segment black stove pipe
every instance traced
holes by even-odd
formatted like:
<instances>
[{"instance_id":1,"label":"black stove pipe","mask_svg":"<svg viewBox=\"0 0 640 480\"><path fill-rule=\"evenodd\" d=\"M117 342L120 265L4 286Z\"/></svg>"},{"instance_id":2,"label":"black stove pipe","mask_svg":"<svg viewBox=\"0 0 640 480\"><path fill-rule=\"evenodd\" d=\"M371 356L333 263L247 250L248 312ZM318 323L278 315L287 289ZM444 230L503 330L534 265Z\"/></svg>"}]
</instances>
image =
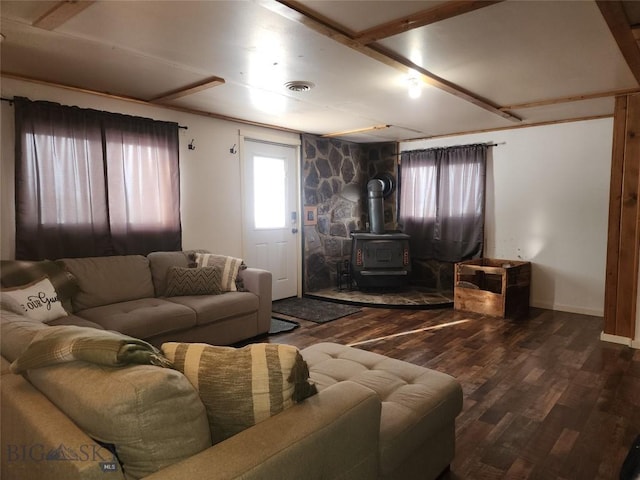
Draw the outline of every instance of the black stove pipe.
<instances>
[{"instance_id":1,"label":"black stove pipe","mask_svg":"<svg viewBox=\"0 0 640 480\"><path fill-rule=\"evenodd\" d=\"M379 179L372 179L367 183L368 198L369 214L370 232L376 234L381 234L385 233L384 218L384 199L383 195L384 187L384 182Z\"/></svg>"}]
</instances>

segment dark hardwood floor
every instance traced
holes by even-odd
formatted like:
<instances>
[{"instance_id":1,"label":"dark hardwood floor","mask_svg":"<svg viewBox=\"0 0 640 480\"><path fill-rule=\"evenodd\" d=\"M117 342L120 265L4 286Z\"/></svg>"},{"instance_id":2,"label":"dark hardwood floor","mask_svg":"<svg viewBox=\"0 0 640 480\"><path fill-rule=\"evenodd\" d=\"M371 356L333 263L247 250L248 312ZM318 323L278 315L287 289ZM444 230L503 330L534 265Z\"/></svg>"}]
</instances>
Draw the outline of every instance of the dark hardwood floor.
<instances>
[{"instance_id":1,"label":"dark hardwood floor","mask_svg":"<svg viewBox=\"0 0 640 480\"><path fill-rule=\"evenodd\" d=\"M348 344L451 374L461 382L464 392L464 408L457 420L456 457L444 480L475 479L564 479L568 480L617 479L621 465L633 440L640 432L640 350L600 341L602 318L532 308L528 317L514 321L458 312L451 310L409 310L365 308L360 312L323 325L300 320L301 327L291 332L271 336L265 341L291 344L301 348L322 341Z\"/></svg>"}]
</instances>

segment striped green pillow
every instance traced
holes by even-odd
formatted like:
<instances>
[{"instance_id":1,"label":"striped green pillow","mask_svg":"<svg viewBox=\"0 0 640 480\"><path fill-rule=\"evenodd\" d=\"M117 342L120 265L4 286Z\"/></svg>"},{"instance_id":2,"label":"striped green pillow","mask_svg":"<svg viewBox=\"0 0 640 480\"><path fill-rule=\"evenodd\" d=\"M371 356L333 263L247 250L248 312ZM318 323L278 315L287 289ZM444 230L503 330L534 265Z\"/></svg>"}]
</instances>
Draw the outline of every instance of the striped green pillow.
<instances>
[{"instance_id":1,"label":"striped green pillow","mask_svg":"<svg viewBox=\"0 0 640 480\"><path fill-rule=\"evenodd\" d=\"M174 364L174 368L184 373L199 393L207 412L213 443L218 443L316 393L316 386L309 383L309 373L307 365L296 347L286 345L259 343L240 348L214 346L198 343L164 343L161 348L165 356Z\"/></svg>"}]
</instances>

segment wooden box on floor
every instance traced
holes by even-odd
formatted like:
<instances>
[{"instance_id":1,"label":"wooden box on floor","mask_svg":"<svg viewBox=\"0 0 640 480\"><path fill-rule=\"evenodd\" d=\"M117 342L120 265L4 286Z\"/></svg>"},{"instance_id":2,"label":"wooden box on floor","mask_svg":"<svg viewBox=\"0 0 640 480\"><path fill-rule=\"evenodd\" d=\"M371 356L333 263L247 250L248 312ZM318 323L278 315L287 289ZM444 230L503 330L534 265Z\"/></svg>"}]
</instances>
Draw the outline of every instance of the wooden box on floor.
<instances>
[{"instance_id":1,"label":"wooden box on floor","mask_svg":"<svg viewBox=\"0 0 640 480\"><path fill-rule=\"evenodd\" d=\"M454 305L455 310L467 311L505 318L515 318L527 314L529 306L531 268L530 262L483 258L457 263L455 268Z\"/></svg>"}]
</instances>

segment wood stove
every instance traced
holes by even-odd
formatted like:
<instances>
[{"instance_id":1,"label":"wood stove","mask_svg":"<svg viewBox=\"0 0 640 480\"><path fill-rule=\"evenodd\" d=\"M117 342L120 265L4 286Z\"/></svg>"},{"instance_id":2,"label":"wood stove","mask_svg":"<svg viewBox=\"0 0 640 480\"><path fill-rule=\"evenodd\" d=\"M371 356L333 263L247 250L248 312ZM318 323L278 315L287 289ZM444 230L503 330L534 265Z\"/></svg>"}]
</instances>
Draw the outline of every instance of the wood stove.
<instances>
[{"instance_id":1,"label":"wood stove","mask_svg":"<svg viewBox=\"0 0 640 480\"><path fill-rule=\"evenodd\" d=\"M408 284L408 276L411 270L411 263L409 247L409 235L396 231L391 231L384 233L375 233L359 231L355 231L351 233L352 239L351 275L357 286L361 288L400 287Z\"/></svg>"},{"instance_id":2,"label":"wood stove","mask_svg":"<svg viewBox=\"0 0 640 480\"><path fill-rule=\"evenodd\" d=\"M395 230L386 232L384 224L384 190L390 191L384 180L375 177L367 183L370 231L352 231L351 277L359 288L378 287L398 287L406 285L411 268L411 262L409 246L409 235Z\"/></svg>"}]
</instances>

